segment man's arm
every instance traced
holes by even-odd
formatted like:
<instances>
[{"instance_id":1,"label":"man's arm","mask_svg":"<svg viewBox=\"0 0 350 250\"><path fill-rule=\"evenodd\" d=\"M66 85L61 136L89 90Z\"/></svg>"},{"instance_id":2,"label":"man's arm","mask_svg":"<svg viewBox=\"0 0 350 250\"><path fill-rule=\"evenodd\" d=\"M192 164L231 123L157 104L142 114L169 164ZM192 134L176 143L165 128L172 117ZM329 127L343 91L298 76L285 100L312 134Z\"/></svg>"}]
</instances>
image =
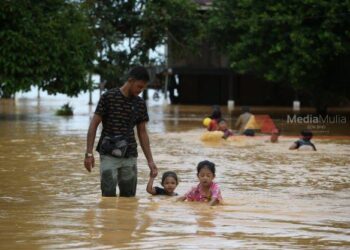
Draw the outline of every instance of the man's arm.
<instances>
[{"instance_id":1,"label":"man's arm","mask_svg":"<svg viewBox=\"0 0 350 250\"><path fill-rule=\"evenodd\" d=\"M95 162L93 154L93 148L96 135L97 128L99 124L100 124L102 120L101 116L94 114L94 115L90 123L87 136L86 153L84 161L84 165L87 170L87 171L91 172L91 170L94 166L94 162Z\"/></svg>"},{"instance_id":2,"label":"man's arm","mask_svg":"<svg viewBox=\"0 0 350 250\"><path fill-rule=\"evenodd\" d=\"M158 169L153 160L152 152L151 151L149 139L146 127L146 122L142 122L138 124L137 125L137 132L141 147L146 158L148 163L149 169L150 167L151 175L152 177L156 177L158 173Z\"/></svg>"}]
</instances>

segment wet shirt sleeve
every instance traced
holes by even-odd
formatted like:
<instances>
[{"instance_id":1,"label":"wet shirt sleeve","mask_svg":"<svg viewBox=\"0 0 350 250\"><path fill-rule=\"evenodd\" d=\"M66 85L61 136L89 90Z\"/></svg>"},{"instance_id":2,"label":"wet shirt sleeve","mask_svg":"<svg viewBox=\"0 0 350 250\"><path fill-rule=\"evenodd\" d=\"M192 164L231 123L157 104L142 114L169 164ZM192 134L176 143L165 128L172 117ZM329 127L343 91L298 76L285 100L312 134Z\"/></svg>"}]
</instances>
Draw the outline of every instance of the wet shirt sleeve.
<instances>
[{"instance_id":1,"label":"wet shirt sleeve","mask_svg":"<svg viewBox=\"0 0 350 250\"><path fill-rule=\"evenodd\" d=\"M138 124L142 122L147 122L149 121L149 117L146 104L144 100L140 98L139 100L138 98L137 105L138 113L136 121L136 124Z\"/></svg>"},{"instance_id":2,"label":"wet shirt sleeve","mask_svg":"<svg viewBox=\"0 0 350 250\"><path fill-rule=\"evenodd\" d=\"M156 195L166 195L166 193L164 189L157 186L155 187Z\"/></svg>"},{"instance_id":3,"label":"wet shirt sleeve","mask_svg":"<svg viewBox=\"0 0 350 250\"><path fill-rule=\"evenodd\" d=\"M107 109L106 100L106 93L101 96L97 106L96 105L95 114L97 114L101 116L101 117L105 115L106 113L106 107Z\"/></svg>"}]
</instances>

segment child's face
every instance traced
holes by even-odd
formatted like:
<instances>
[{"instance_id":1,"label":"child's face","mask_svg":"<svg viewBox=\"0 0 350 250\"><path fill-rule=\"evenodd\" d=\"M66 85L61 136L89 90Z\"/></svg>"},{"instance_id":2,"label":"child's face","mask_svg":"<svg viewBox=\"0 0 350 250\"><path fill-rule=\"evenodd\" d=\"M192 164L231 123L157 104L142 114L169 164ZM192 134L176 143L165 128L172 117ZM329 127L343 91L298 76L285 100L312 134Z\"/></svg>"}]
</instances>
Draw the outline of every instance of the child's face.
<instances>
[{"instance_id":1,"label":"child's face","mask_svg":"<svg viewBox=\"0 0 350 250\"><path fill-rule=\"evenodd\" d=\"M212 182L215 177L215 176L208 167L203 167L200 171L197 176L198 176L201 185L203 185L204 187L208 187L210 186Z\"/></svg>"},{"instance_id":2,"label":"child's face","mask_svg":"<svg viewBox=\"0 0 350 250\"><path fill-rule=\"evenodd\" d=\"M220 122L219 125L219 130L223 131L227 129L227 123L225 122Z\"/></svg>"},{"instance_id":3,"label":"child's face","mask_svg":"<svg viewBox=\"0 0 350 250\"><path fill-rule=\"evenodd\" d=\"M169 176L165 178L163 183L162 184L166 192L170 194L173 193L177 185L177 183L174 177L170 176Z\"/></svg>"}]
</instances>

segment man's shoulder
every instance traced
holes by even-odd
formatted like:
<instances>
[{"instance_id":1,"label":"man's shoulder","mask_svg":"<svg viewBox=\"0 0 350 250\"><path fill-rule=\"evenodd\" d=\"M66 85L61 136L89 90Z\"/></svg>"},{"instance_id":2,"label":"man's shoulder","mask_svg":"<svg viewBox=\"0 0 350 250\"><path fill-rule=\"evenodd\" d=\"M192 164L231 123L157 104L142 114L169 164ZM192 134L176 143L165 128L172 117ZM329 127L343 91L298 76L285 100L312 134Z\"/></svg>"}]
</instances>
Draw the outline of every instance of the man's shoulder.
<instances>
[{"instance_id":1,"label":"man's shoulder","mask_svg":"<svg viewBox=\"0 0 350 250\"><path fill-rule=\"evenodd\" d=\"M109 95L120 94L121 93L119 88L110 88L112 89L108 89L104 94Z\"/></svg>"},{"instance_id":2,"label":"man's shoulder","mask_svg":"<svg viewBox=\"0 0 350 250\"><path fill-rule=\"evenodd\" d=\"M145 103L145 101L142 97L138 96L136 96L134 100L135 100L135 102L143 104Z\"/></svg>"},{"instance_id":3,"label":"man's shoulder","mask_svg":"<svg viewBox=\"0 0 350 250\"><path fill-rule=\"evenodd\" d=\"M136 96L133 101L134 104L132 105L136 105L135 106L138 111L147 111L147 107L146 109L147 106L145 100L139 96Z\"/></svg>"},{"instance_id":4,"label":"man's shoulder","mask_svg":"<svg viewBox=\"0 0 350 250\"><path fill-rule=\"evenodd\" d=\"M102 93L101 97L105 98L109 98L113 96L118 95L120 91L118 88L111 88L113 89L109 89Z\"/></svg>"},{"instance_id":5,"label":"man's shoulder","mask_svg":"<svg viewBox=\"0 0 350 250\"><path fill-rule=\"evenodd\" d=\"M102 98L109 101L110 102L118 102L116 103L124 102L125 100L125 98L119 88L112 88L114 89L110 89L104 93L103 92Z\"/></svg>"}]
</instances>

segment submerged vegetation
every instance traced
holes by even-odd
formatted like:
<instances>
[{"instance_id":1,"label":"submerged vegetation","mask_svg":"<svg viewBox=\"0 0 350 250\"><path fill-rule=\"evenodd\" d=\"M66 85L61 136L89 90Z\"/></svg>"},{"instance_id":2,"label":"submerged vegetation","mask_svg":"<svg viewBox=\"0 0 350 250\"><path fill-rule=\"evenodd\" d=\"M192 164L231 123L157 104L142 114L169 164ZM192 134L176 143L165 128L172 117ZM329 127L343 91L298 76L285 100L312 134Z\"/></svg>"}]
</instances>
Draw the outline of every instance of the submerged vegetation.
<instances>
[{"instance_id":1,"label":"submerged vegetation","mask_svg":"<svg viewBox=\"0 0 350 250\"><path fill-rule=\"evenodd\" d=\"M72 116L73 114L73 107L70 106L69 103L65 103L67 104L62 105L62 107L56 111L56 115L61 116Z\"/></svg>"}]
</instances>

